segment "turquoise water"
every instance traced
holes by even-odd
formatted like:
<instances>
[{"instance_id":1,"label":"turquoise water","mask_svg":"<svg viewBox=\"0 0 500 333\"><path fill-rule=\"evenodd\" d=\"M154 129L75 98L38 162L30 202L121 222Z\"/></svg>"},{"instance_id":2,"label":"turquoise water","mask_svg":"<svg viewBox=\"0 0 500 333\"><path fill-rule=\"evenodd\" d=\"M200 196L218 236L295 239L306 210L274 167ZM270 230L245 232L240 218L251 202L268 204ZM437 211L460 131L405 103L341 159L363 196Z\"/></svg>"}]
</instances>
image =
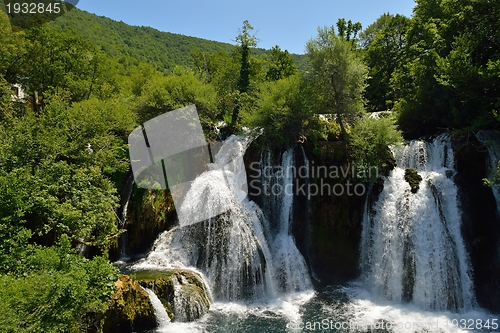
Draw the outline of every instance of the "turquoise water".
<instances>
[{"instance_id":1,"label":"turquoise water","mask_svg":"<svg viewBox=\"0 0 500 333\"><path fill-rule=\"evenodd\" d=\"M287 295L282 298L257 302L251 304L235 303L213 303L209 313L200 320L193 323L170 323L161 330L157 330L147 333L160 332L241 332L250 333L273 332L392 332L396 333L425 332L499 332L498 321L500 317L489 313L479 308L465 313L439 312L423 311L413 305L393 303L374 298L359 282L344 286L328 287L318 291Z\"/></svg>"}]
</instances>

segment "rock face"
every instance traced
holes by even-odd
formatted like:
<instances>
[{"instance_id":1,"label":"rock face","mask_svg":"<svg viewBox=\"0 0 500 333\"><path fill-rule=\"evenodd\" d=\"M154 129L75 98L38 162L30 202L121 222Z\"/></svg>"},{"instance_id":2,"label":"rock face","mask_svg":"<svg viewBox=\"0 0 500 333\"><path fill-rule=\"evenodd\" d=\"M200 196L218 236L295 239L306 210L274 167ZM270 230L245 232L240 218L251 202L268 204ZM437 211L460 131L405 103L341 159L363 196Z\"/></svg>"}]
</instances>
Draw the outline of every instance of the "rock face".
<instances>
[{"instance_id":1,"label":"rock face","mask_svg":"<svg viewBox=\"0 0 500 333\"><path fill-rule=\"evenodd\" d=\"M500 219L496 207L496 203L491 188L483 185L482 179L486 177L488 168L486 148L471 133L454 136L453 141L455 154L457 174L454 179L459 189L458 193L462 212L462 232L470 258L473 269L473 276L477 300L479 305L495 312L500 312Z\"/></svg>"},{"instance_id":2,"label":"rock face","mask_svg":"<svg viewBox=\"0 0 500 333\"><path fill-rule=\"evenodd\" d=\"M157 235L171 226L175 220L175 209L172 197L168 191L162 190L147 190L134 188L129 205L127 220L125 227L127 230L129 242L129 253L144 253L149 249Z\"/></svg>"},{"instance_id":3,"label":"rock face","mask_svg":"<svg viewBox=\"0 0 500 333\"><path fill-rule=\"evenodd\" d=\"M170 270L168 271L147 271L134 273L134 276L142 286L146 287L154 291L164 306L172 321L189 322L197 320L207 313L210 307L210 295L208 287L198 273L187 270Z\"/></svg>"},{"instance_id":4,"label":"rock face","mask_svg":"<svg viewBox=\"0 0 500 333\"><path fill-rule=\"evenodd\" d=\"M352 178L352 170L346 178L342 178L342 171L340 171L338 177L334 174L310 177L310 182L327 189L327 183L335 190L327 191L311 197L309 210L306 197L298 198L294 216L294 235L298 246L308 262L314 278L319 285L342 283L355 278L359 275L359 247L361 236L361 226L364 203L368 186L366 186L365 191L359 191L359 195L348 195L348 186L353 194L353 185L359 181ZM348 167L345 143L340 141L335 142L318 142L316 147L310 147L306 144L304 148L310 164L318 170L322 167L330 168L331 167L346 171Z\"/></svg>"},{"instance_id":5,"label":"rock face","mask_svg":"<svg viewBox=\"0 0 500 333\"><path fill-rule=\"evenodd\" d=\"M411 192L414 193L418 191L422 177L418 174L416 170L412 169L406 169L404 178L409 184L411 188Z\"/></svg>"},{"instance_id":6,"label":"rock face","mask_svg":"<svg viewBox=\"0 0 500 333\"><path fill-rule=\"evenodd\" d=\"M141 287L138 282L125 275L120 275L119 280L115 282L116 290L114 294L109 308L105 316L105 320L103 330L105 332L115 332L119 333L126 332L132 332L138 330L146 330L155 328L157 324L153 308L150 302L148 294Z\"/></svg>"}]
</instances>

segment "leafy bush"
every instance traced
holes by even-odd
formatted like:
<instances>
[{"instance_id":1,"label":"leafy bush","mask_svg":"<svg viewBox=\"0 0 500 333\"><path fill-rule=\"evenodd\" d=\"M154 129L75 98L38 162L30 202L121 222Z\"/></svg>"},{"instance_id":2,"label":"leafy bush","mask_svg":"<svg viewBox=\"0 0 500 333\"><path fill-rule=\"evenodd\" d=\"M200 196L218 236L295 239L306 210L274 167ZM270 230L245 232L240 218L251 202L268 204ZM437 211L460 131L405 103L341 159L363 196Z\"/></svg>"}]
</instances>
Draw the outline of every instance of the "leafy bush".
<instances>
[{"instance_id":1,"label":"leafy bush","mask_svg":"<svg viewBox=\"0 0 500 333\"><path fill-rule=\"evenodd\" d=\"M118 277L118 270L108 262L106 258L98 257L91 260L86 259L72 252L68 238L63 238L58 247L44 248L32 248L31 254L24 257L24 269L16 274L0 274L0 292L2 296L0 300L0 324L3 332L80 332L92 329L97 330L100 325L100 319L106 310L110 297L114 291L114 282Z\"/></svg>"},{"instance_id":2,"label":"leafy bush","mask_svg":"<svg viewBox=\"0 0 500 333\"><path fill-rule=\"evenodd\" d=\"M282 145L288 145L297 141L302 132L304 127L304 123L312 114L305 101L305 88L299 75L295 75L287 78L262 84L260 88L255 106L242 110L242 123L247 126L254 127L260 127L264 129L265 144L271 147L278 147Z\"/></svg>"},{"instance_id":3,"label":"leafy bush","mask_svg":"<svg viewBox=\"0 0 500 333\"><path fill-rule=\"evenodd\" d=\"M394 120L390 117L383 117L379 119L370 119L366 114L353 125L349 138L349 146L350 154L357 168L366 170L372 167L377 167L379 171L387 170L390 166L390 161L394 159L388 146L401 143L403 139L400 131L396 127Z\"/></svg>"},{"instance_id":4,"label":"leafy bush","mask_svg":"<svg viewBox=\"0 0 500 333\"><path fill-rule=\"evenodd\" d=\"M191 71L184 71L167 76L156 76L151 78L142 88L139 106L136 111L140 122L142 123L159 115L195 103L201 120L205 125L220 117L217 101L217 96L214 87L210 84L204 84L199 80L195 76Z\"/></svg>"}]
</instances>

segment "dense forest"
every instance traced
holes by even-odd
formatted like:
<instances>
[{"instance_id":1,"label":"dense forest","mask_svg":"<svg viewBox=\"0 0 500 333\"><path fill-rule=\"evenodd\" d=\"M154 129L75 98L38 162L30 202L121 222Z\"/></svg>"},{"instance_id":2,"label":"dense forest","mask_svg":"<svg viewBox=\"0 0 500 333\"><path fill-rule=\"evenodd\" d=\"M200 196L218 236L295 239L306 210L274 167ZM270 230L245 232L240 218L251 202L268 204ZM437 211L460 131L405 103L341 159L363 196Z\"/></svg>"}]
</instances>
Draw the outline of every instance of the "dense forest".
<instances>
[{"instance_id":1,"label":"dense forest","mask_svg":"<svg viewBox=\"0 0 500 333\"><path fill-rule=\"evenodd\" d=\"M260 144L277 150L305 140L313 146L322 141L340 141L347 147L350 161L360 166L386 166L387 146L404 140L447 131L463 132L481 129L500 129L500 7L496 0L418 0L412 17L386 14L364 29L357 23L341 19L329 27L319 27L315 38L305 42L306 55L292 55L276 46L270 50L259 49L251 24L245 20L233 45L161 32L148 27L134 27L76 9L54 21L28 30L13 32L6 13L0 12L0 292L0 326L4 332L77 332L100 331L119 272L109 261L109 250L119 239L119 194L129 172L127 137L134 128L145 121L168 111L191 104L196 105L208 140L217 140L214 128L224 122L227 132L238 133L244 127L263 128ZM96 249L92 258L82 257L76 250L88 245ZM369 116L370 112L391 110L390 115L376 119ZM20 85L26 96L15 96L15 85Z\"/></svg>"}]
</instances>

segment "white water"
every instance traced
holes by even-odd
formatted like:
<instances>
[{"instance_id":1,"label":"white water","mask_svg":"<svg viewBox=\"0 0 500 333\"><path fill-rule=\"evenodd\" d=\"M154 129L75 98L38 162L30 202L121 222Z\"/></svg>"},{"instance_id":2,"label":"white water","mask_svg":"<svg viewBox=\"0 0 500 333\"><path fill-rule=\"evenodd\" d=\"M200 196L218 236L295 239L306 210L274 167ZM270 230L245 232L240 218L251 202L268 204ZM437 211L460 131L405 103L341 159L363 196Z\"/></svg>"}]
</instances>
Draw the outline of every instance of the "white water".
<instances>
[{"instance_id":1,"label":"white water","mask_svg":"<svg viewBox=\"0 0 500 333\"><path fill-rule=\"evenodd\" d=\"M157 296L152 290L147 288L141 287L143 289L148 293L150 300L154 310L155 316L157 320L158 326L158 330L161 330L169 326L170 321L170 318L167 313L163 305Z\"/></svg>"},{"instance_id":2,"label":"white water","mask_svg":"<svg viewBox=\"0 0 500 333\"><path fill-rule=\"evenodd\" d=\"M261 157L261 181L263 185L263 190L262 192L266 215L268 220L273 221L275 225L271 225L266 229L272 244L271 248L273 253L275 270L274 275L278 285L279 290L283 292L299 292L313 288L312 287L307 266L303 257L297 248L292 233L292 226L293 218L295 177L292 171L295 167L295 162L294 149L292 148L283 153L282 158L281 166L274 171L273 164L270 153L264 153ZM308 162L304 155L306 166Z\"/></svg>"},{"instance_id":3,"label":"white water","mask_svg":"<svg viewBox=\"0 0 500 333\"><path fill-rule=\"evenodd\" d=\"M416 305L419 309L433 311L449 311L467 312L475 303L469 261L462 238L460 228L461 219L457 196L457 189L452 179L454 173L453 152L449 140L443 135L428 143L421 141L413 141L403 148L394 148L393 152L397 161L397 166L385 180L383 191L373 207L366 207L364 216L361 255L361 267L365 286L377 297L398 303L410 303ZM404 180L405 168L416 169L423 179L417 193L411 193L409 184Z\"/></svg>"},{"instance_id":4,"label":"white water","mask_svg":"<svg viewBox=\"0 0 500 333\"><path fill-rule=\"evenodd\" d=\"M129 203L131 198L134 186L134 177L132 173L128 178L124 186L125 186L122 199L122 207L121 220L119 220L119 228L123 230L126 226L128 210ZM120 253L120 257L117 262L125 262L130 259L128 252L128 246L129 242L128 237L128 232L125 232L120 235L119 243Z\"/></svg>"},{"instance_id":5,"label":"white water","mask_svg":"<svg viewBox=\"0 0 500 333\"><path fill-rule=\"evenodd\" d=\"M199 223L179 226L159 236L148 256L133 266L134 270L186 267L198 269L206 278L216 301L254 301L264 298L275 298L279 292L296 292L311 289L311 284L305 262L295 245L291 232L293 196L282 195L279 199L272 199L281 203L278 232L271 233L268 220L258 205L244 197L246 193L246 172L241 160L252 138L232 136L225 141L209 170L194 180L181 208L182 215L197 221L200 211L226 212ZM283 163L288 164L294 163L292 150L284 154ZM294 181L288 177L278 180L285 183Z\"/></svg>"},{"instance_id":6,"label":"white water","mask_svg":"<svg viewBox=\"0 0 500 333\"><path fill-rule=\"evenodd\" d=\"M442 137L429 144L416 140L403 149L394 150L399 165L385 181L385 188L372 208L367 203L363 232L362 257L363 281L336 290L333 296L328 291L312 292L306 266L291 236L291 216L294 210L294 198L279 195L266 198L263 202L263 211L253 202L236 200L237 195L222 191L220 195L232 200L226 203L232 210L225 216L162 234L146 260L136 264L136 268L197 267L205 273L207 282L217 295L208 314L196 322L188 323L174 322L164 328L163 332L300 332L309 330L295 329L293 325L323 324L325 319L330 324L353 321L360 325L375 325L389 322L394 324L391 329L373 329L360 327L349 332L468 332L460 327L463 320L491 324L495 317L475 307L468 260L460 233L460 211L457 205L456 188L451 178L454 174L453 153L447 139ZM226 264L235 262L236 258L265 264L264 280L252 286L237 285L240 274L235 274L241 265L231 271ZM270 154L261 155L261 168L268 166L284 170L295 163L292 150L284 154L278 164L274 163ZM424 179L417 194L410 193L409 186L404 179L405 167L414 167ZM275 184L285 185L293 182L293 178L273 172L267 177L262 175L263 188L270 188ZM231 175L215 175L211 172L210 178L196 179L211 194L211 178L226 182ZM231 249L243 253L231 253L225 246L233 240L245 243ZM217 267L228 269L226 277L217 277ZM248 235L232 234L233 228ZM237 288L245 289L246 293L236 293ZM259 253L258 258L253 257L254 249ZM306 292L293 293L295 288ZM489 331L475 327L474 331ZM237 295L231 300L227 295ZM243 212L243 218L237 218Z\"/></svg>"}]
</instances>

